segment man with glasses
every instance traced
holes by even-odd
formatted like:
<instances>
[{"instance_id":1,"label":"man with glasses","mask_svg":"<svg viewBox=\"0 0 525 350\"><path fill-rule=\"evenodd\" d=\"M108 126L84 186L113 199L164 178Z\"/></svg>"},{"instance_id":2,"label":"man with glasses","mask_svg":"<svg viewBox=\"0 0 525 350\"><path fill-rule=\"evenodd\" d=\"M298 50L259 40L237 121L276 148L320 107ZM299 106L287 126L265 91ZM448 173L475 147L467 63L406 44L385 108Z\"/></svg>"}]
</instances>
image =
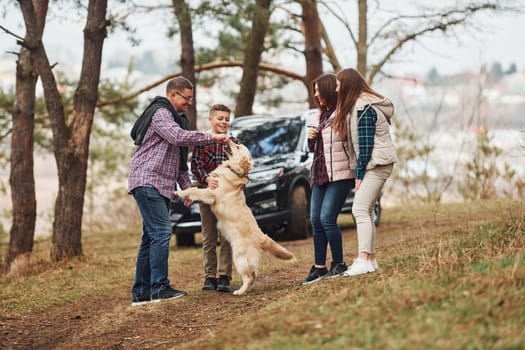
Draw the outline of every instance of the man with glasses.
<instances>
[{"instance_id":1,"label":"man with glasses","mask_svg":"<svg viewBox=\"0 0 525 350\"><path fill-rule=\"evenodd\" d=\"M128 180L128 191L136 200L143 222L143 232L137 259L135 277L132 289L132 305L136 306L158 301L183 297L187 293L172 288L168 277L169 244L172 234L169 216L169 204L178 183L182 190L191 186L187 165L188 153L188 146L205 145L213 142L227 143L228 139L227 135L210 132L188 131L189 122L184 114L193 99L193 84L184 77L177 77L167 82L166 97L156 96L136 122L131 131L136 147L131 162Z\"/></svg>"}]
</instances>

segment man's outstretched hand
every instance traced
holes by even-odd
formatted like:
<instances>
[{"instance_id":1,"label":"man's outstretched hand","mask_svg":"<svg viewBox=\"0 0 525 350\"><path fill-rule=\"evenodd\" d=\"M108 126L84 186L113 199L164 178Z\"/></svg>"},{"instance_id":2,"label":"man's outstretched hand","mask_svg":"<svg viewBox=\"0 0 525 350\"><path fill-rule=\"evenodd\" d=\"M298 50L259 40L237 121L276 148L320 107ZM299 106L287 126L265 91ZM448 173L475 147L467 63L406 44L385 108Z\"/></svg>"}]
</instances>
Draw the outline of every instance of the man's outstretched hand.
<instances>
[{"instance_id":1,"label":"man's outstretched hand","mask_svg":"<svg viewBox=\"0 0 525 350\"><path fill-rule=\"evenodd\" d=\"M224 144L228 143L229 139L227 135L225 134L221 134L211 133L211 137L212 141L214 141L218 143Z\"/></svg>"}]
</instances>

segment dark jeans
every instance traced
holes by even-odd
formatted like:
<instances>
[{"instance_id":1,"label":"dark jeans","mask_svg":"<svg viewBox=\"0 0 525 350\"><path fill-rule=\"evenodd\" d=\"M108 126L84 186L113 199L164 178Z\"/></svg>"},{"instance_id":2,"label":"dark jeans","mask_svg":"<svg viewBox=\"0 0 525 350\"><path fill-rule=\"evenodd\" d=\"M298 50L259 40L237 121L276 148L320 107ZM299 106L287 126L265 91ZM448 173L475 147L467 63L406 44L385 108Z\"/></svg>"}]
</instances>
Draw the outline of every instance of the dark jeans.
<instances>
[{"instance_id":1,"label":"dark jeans","mask_svg":"<svg viewBox=\"0 0 525 350\"><path fill-rule=\"evenodd\" d=\"M315 260L315 265L326 265L327 247L329 243L330 245L332 260L335 264L344 262L343 258L342 237L341 232L337 224L337 219L341 209L350 190L355 183L354 180L339 180L341 181L331 182L321 185L314 185L312 189L311 200L310 220L312 224Z\"/></svg>"},{"instance_id":2,"label":"dark jeans","mask_svg":"<svg viewBox=\"0 0 525 350\"><path fill-rule=\"evenodd\" d=\"M160 195L156 189L151 187L139 187L131 191L138 205L143 221L143 230L142 239L138 254L136 265L135 279L132 289L132 295L136 297L147 296L158 292L160 288L169 286L168 271L169 243L172 235L172 231L169 216L169 199Z\"/></svg>"}]
</instances>

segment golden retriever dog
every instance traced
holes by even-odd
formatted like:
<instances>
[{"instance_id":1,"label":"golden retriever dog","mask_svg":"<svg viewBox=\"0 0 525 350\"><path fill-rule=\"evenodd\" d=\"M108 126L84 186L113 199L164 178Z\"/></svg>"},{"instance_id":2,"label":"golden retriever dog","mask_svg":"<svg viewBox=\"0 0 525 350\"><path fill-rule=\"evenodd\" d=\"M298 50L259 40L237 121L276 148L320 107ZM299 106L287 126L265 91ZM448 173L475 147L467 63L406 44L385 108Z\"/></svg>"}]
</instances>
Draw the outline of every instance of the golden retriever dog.
<instances>
[{"instance_id":1,"label":"golden retriever dog","mask_svg":"<svg viewBox=\"0 0 525 350\"><path fill-rule=\"evenodd\" d=\"M243 189L248 182L248 173L252 168L252 159L249 150L243 145L238 145L230 140L229 144L231 151L228 155L228 159L212 172L218 175L218 187L214 189L192 187L185 190L174 192L176 196L202 202L210 206L217 219L217 228L230 243L232 248L233 262L242 279L242 286L232 294L242 295L252 288L263 252L267 252L280 259L287 260L295 259L294 255L285 248L277 243L261 231L249 207L247 206Z\"/></svg>"}]
</instances>

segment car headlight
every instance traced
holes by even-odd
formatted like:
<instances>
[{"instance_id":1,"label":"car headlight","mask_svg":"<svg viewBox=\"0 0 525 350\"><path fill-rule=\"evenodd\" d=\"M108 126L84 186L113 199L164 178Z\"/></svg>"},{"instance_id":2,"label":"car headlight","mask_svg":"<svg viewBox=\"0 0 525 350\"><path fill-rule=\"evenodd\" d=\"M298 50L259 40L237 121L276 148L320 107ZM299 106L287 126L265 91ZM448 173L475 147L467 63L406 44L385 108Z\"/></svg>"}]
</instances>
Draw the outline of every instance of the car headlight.
<instances>
[{"instance_id":1,"label":"car headlight","mask_svg":"<svg viewBox=\"0 0 525 350\"><path fill-rule=\"evenodd\" d=\"M249 180L253 183L259 183L270 182L277 179L282 176L284 172L284 168L275 168L277 169L272 169L267 171L263 171L249 174Z\"/></svg>"}]
</instances>

